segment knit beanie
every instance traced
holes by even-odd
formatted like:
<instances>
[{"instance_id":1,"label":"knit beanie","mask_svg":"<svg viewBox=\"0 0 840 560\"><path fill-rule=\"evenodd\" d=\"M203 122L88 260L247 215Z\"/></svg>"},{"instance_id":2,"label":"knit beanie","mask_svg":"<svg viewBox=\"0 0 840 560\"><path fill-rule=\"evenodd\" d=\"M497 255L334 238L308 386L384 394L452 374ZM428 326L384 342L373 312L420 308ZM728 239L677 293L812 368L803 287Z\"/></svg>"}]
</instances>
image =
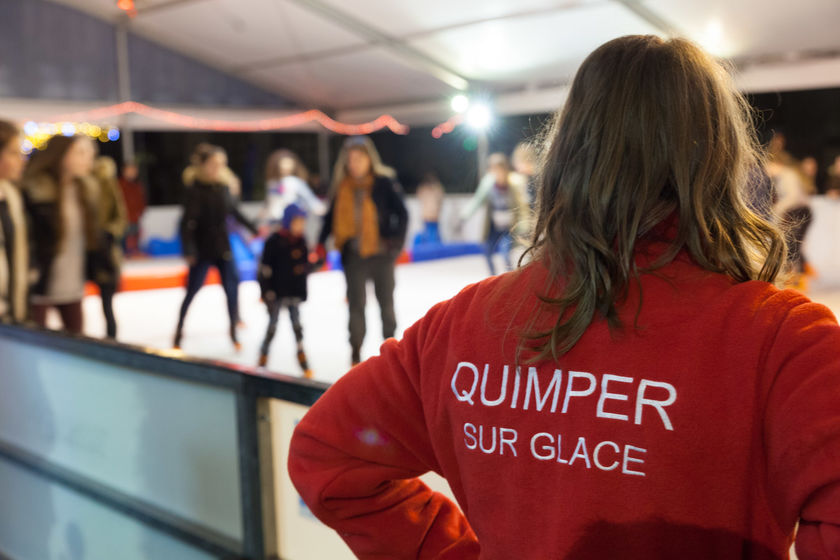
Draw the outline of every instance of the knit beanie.
<instances>
[{"instance_id":1,"label":"knit beanie","mask_svg":"<svg viewBox=\"0 0 840 560\"><path fill-rule=\"evenodd\" d=\"M296 218L301 217L305 218L307 215L304 209L296 204L290 204L285 210L282 220L282 224L283 228L287 230L290 229L292 221Z\"/></svg>"}]
</instances>

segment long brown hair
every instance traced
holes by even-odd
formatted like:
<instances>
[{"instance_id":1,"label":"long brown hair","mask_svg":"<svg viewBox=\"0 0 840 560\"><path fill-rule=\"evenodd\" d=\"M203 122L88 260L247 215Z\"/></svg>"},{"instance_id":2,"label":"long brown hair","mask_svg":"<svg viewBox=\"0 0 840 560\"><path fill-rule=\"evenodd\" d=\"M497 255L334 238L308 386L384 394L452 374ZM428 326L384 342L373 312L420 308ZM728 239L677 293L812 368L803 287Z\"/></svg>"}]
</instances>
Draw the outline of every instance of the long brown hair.
<instances>
[{"instance_id":1,"label":"long brown hair","mask_svg":"<svg viewBox=\"0 0 840 560\"><path fill-rule=\"evenodd\" d=\"M61 217L64 213L65 197L59 195L62 185L63 160L74 143L78 141L93 142L93 140L81 135L70 136L56 135L49 139L45 148L41 151L34 152L25 170L23 183L24 190L39 191L45 177L51 180L52 201L56 204L57 210L53 216L56 221L55 230L56 234L55 245L52 249L57 251L66 242L64 221ZM98 242L98 220L96 214L95 201L96 191L91 188L90 178L75 177L71 179L76 186L79 203L85 214L85 239L88 249L94 248Z\"/></svg>"},{"instance_id":2,"label":"long brown hair","mask_svg":"<svg viewBox=\"0 0 840 560\"><path fill-rule=\"evenodd\" d=\"M633 280L670 262L684 249L702 268L727 275L739 282L753 280L774 281L784 263L785 244L777 228L748 208L744 196L752 173L761 168L762 158L747 101L736 90L728 71L693 43L683 39L664 40L655 36L627 36L607 42L587 57L574 79L565 107L559 112L544 139L538 176L537 221L529 251L547 265L553 283L563 287L560 295L541 294L542 301L559 314L552 329L537 329L532 321L522 346L534 352L533 361L559 356L572 349L596 316L606 319L611 328L621 327L617 309ZM663 254L646 268L637 267L634 256L638 241L668 219L674 219L676 231Z\"/></svg>"},{"instance_id":3,"label":"long brown hair","mask_svg":"<svg viewBox=\"0 0 840 560\"><path fill-rule=\"evenodd\" d=\"M20 139L20 130L13 123L4 120L0 120L0 151L4 150L10 142Z\"/></svg>"},{"instance_id":4,"label":"long brown hair","mask_svg":"<svg viewBox=\"0 0 840 560\"><path fill-rule=\"evenodd\" d=\"M371 171L374 176L380 176L395 179L397 174L394 169L383 164L381 157L372 140L367 136L351 136L346 139L339 154L335 164L331 190L333 195L337 192L339 187L347 175L347 160L349 151L356 149L364 151L369 157L371 161Z\"/></svg>"},{"instance_id":5,"label":"long brown hair","mask_svg":"<svg viewBox=\"0 0 840 560\"><path fill-rule=\"evenodd\" d=\"M44 174L49 175L59 185L61 181L62 165L64 158L69 150L75 142L83 138L80 136L70 136L56 135L49 139L44 149L41 151L34 152L25 170L25 178L33 177Z\"/></svg>"},{"instance_id":6,"label":"long brown hair","mask_svg":"<svg viewBox=\"0 0 840 560\"><path fill-rule=\"evenodd\" d=\"M282 178L280 171L280 162L284 159L288 158L294 161L295 168L292 174L306 182L309 175L307 169L298 155L293 151L286 149L279 149L270 154L266 164L266 169L265 173L267 181L277 180Z\"/></svg>"}]
</instances>

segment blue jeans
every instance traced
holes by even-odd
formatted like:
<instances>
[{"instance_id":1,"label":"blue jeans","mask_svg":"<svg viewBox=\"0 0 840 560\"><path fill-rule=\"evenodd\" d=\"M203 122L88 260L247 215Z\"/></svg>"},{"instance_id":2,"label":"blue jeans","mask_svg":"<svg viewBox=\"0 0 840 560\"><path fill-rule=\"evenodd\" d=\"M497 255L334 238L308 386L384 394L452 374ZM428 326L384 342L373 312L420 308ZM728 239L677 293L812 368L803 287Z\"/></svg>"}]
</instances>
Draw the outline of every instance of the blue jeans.
<instances>
[{"instance_id":1,"label":"blue jeans","mask_svg":"<svg viewBox=\"0 0 840 560\"><path fill-rule=\"evenodd\" d=\"M220 273L221 283L226 295L228 310L232 333L238 320L238 276L236 272L235 263L231 260L219 259L217 260L200 260L189 268L187 283L187 291L180 310L178 328L178 332L181 332L187 311L195 296L204 284L208 272L211 266L215 266Z\"/></svg>"},{"instance_id":2,"label":"blue jeans","mask_svg":"<svg viewBox=\"0 0 840 560\"><path fill-rule=\"evenodd\" d=\"M513 270L510 255L512 243L512 238L509 230L497 230L491 221L485 248L485 253L491 275L496 275L496 270L493 261L493 256L496 252L501 251L504 257L507 271Z\"/></svg>"}]
</instances>

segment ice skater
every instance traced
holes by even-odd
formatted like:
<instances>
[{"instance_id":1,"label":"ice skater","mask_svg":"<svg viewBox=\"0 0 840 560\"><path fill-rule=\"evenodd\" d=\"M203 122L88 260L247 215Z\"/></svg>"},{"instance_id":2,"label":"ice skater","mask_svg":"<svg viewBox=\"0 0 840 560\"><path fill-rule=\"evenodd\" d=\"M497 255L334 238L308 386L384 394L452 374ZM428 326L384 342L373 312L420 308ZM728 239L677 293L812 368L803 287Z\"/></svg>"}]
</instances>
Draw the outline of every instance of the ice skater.
<instances>
[{"instance_id":1,"label":"ice skater","mask_svg":"<svg viewBox=\"0 0 840 560\"><path fill-rule=\"evenodd\" d=\"M241 349L236 330L238 318L237 297L238 282L235 273L235 265L226 226L226 220L229 214L256 235L256 228L236 207L223 174L226 164L226 154L222 148L208 145L201 145L192 159L195 173L192 183L187 186L181 228L183 252L189 267L186 294L181 307L173 344L174 348L180 348L186 314L193 299L204 283L207 273L212 265L218 269L227 300L230 323L230 337L237 351Z\"/></svg>"},{"instance_id":2,"label":"ice skater","mask_svg":"<svg viewBox=\"0 0 840 560\"><path fill-rule=\"evenodd\" d=\"M401 188L394 178L396 174L393 169L384 166L372 141L367 137L351 137L346 140L337 160L333 181L334 197L319 238L318 254L322 257L326 254L324 244L332 235L336 248L340 251L347 287L347 297L350 314L349 326L351 349L351 363L356 366L361 360L361 349L366 333L365 309L368 280L372 280L381 313L383 338L388 339L395 335L397 324L394 306L395 264L404 244L408 220L408 215Z\"/></svg>"},{"instance_id":3,"label":"ice skater","mask_svg":"<svg viewBox=\"0 0 840 560\"><path fill-rule=\"evenodd\" d=\"M26 168L23 180L23 193L29 224L31 265L36 282L30 288L30 298L32 317L39 326L46 327L50 308L59 311L63 330L72 334L82 334L84 322L83 311L88 251L98 248L98 186L91 177L96 151L93 141L85 136L58 136L51 137L44 150L34 153Z\"/></svg>"},{"instance_id":4,"label":"ice skater","mask_svg":"<svg viewBox=\"0 0 840 560\"><path fill-rule=\"evenodd\" d=\"M462 230L464 223L468 220L482 207L486 207L485 242L485 253L490 274L496 276L496 268L493 259L495 252L502 251L507 271L513 268L511 252L515 236L526 233L522 228L527 228L530 220L530 207L527 197L525 178L521 175L512 171L508 158L503 153L493 153L488 160L488 171L482 179L470 202L462 211L457 229Z\"/></svg>"},{"instance_id":5,"label":"ice skater","mask_svg":"<svg viewBox=\"0 0 840 560\"><path fill-rule=\"evenodd\" d=\"M99 185L98 208L98 248L93 251L88 251L87 260L87 275L99 288L106 325L106 337L115 341L117 332L117 323L113 308L113 300L120 284L123 254L122 247L123 240L128 224L125 203L117 176L117 166L114 160L107 156L100 156L94 161L93 176Z\"/></svg>"},{"instance_id":6,"label":"ice skater","mask_svg":"<svg viewBox=\"0 0 840 560\"><path fill-rule=\"evenodd\" d=\"M305 378L311 378L312 374L303 346L303 328L301 323L299 305L307 299L307 278L312 269L320 264L310 262L308 249L304 236L306 228L306 212L296 204L290 204L284 211L281 227L269 236L265 245L258 274L262 297L267 307L269 315L269 322L265 338L262 345L259 360L259 366L266 367L270 345L275 335L280 313L284 308L288 309L296 342L297 358Z\"/></svg>"},{"instance_id":7,"label":"ice skater","mask_svg":"<svg viewBox=\"0 0 840 560\"><path fill-rule=\"evenodd\" d=\"M312 191L306 182L309 174L306 168L298 156L290 150L282 149L272 153L266 165L266 201L260 217L266 221L278 221L282 219L286 207L292 204L296 204L311 214L322 216L327 212L327 206Z\"/></svg>"}]
</instances>

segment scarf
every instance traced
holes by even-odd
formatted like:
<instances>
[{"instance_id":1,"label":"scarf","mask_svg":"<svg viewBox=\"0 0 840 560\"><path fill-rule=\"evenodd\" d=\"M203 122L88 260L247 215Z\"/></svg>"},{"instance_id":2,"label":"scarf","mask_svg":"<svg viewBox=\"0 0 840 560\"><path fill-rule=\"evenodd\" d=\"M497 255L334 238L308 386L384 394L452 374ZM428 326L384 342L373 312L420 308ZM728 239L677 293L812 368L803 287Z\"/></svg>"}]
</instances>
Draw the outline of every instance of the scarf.
<instances>
[{"instance_id":1,"label":"scarf","mask_svg":"<svg viewBox=\"0 0 840 560\"><path fill-rule=\"evenodd\" d=\"M333 231L337 248L341 250L347 242L354 239L358 240L359 253L362 258L372 256L380 252L380 241L377 209L372 198L374 177L371 175L361 180L356 180L348 176L340 183L336 196L333 220Z\"/></svg>"}]
</instances>

